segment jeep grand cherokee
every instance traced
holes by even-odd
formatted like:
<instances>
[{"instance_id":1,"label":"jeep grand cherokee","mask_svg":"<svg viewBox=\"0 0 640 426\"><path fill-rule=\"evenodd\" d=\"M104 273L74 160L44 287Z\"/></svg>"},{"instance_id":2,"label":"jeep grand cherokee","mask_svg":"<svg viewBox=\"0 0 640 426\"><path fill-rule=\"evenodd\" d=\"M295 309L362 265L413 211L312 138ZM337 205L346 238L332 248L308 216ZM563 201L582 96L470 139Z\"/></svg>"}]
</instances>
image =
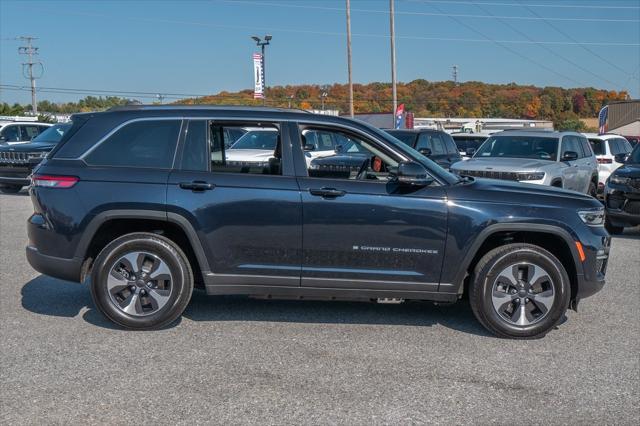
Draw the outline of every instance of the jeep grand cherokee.
<instances>
[{"instance_id":1,"label":"jeep grand cherokee","mask_svg":"<svg viewBox=\"0 0 640 426\"><path fill-rule=\"evenodd\" d=\"M35 170L30 191L34 212L28 221L27 259L36 270L56 278L89 283L95 305L109 319L122 326L135 329L159 328L176 320L188 304L195 285L211 295L240 294L258 296L386 301L421 300L452 304L468 290L472 311L485 327L499 336L526 338L544 335L558 323L568 308L601 289L604 282L610 238L603 226L603 206L590 196L555 188L514 182L456 177L383 131L358 121L297 111L264 108L171 106L136 106L73 116L73 125L46 160ZM308 169L301 134L333 132L354 148L335 153L341 157L354 152L361 164L358 170L337 173L329 168ZM223 136L227 127L265 128L278 134L272 156L255 161L227 161Z\"/></svg>"}]
</instances>

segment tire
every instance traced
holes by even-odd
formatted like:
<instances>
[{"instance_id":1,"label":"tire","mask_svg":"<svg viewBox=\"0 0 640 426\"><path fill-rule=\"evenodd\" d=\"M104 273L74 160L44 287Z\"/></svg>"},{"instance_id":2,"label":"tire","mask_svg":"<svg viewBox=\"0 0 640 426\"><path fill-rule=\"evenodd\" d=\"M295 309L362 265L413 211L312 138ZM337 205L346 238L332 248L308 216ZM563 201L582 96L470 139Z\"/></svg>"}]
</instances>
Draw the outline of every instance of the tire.
<instances>
[{"instance_id":1,"label":"tire","mask_svg":"<svg viewBox=\"0 0 640 426\"><path fill-rule=\"evenodd\" d=\"M100 312L113 322L123 327L131 329L154 329L161 328L175 321L183 312L191 298L194 280L192 270L186 256L177 244L165 237L150 233L131 233L115 239L102 250L94 262L91 275L91 294L94 302Z\"/></svg>"},{"instance_id":2,"label":"tire","mask_svg":"<svg viewBox=\"0 0 640 426\"><path fill-rule=\"evenodd\" d=\"M18 185L2 185L4 186L0 186L0 192L7 194L16 194L20 192L22 188L22 186Z\"/></svg>"},{"instance_id":3,"label":"tire","mask_svg":"<svg viewBox=\"0 0 640 426\"><path fill-rule=\"evenodd\" d=\"M618 235L623 233L624 229L624 227L620 226L616 226L611 223L607 217L605 217L605 228L609 234L614 235Z\"/></svg>"},{"instance_id":4,"label":"tire","mask_svg":"<svg viewBox=\"0 0 640 426\"><path fill-rule=\"evenodd\" d=\"M593 198L597 198L597 185L593 183L595 182L590 182L588 190L588 195L592 196Z\"/></svg>"},{"instance_id":5,"label":"tire","mask_svg":"<svg viewBox=\"0 0 640 426\"><path fill-rule=\"evenodd\" d=\"M562 264L554 255L540 247L530 244L518 243L501 246L485 254L476 266L471 281L469 298L474 315L487 330L500 337L523 339L544 337L563 317L570 303L571 290L569 277ZM535 279L533 283L528 282L531 277Z\"/></svg>"}]
</instances>

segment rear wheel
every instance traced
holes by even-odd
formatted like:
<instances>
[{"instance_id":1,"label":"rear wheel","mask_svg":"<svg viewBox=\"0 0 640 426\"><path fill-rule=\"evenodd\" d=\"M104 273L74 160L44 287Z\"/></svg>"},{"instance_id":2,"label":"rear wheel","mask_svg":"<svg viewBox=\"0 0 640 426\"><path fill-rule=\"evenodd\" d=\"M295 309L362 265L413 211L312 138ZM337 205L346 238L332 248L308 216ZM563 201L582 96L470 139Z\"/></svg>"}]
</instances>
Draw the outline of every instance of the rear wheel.
<instances>
[{"instance_id":1,"label":"rear wheel","mask_svg":"<svg viewBox=\"0 0 640 426\"><path fill-rule=\"evenodd\" d=\"M540 247L529 244L509 244L490 251L480 260L475 269L470 288L470 303L476 318L490 331L500 337L521 338L534 338L543 336L558 323L567 310L570 300L570 281L565 269L555 256Z\"/></svg>"},{"instance_id":2,"label":"rear wheel","mask_svg":"<svg viewBox=\"0 0 640 426\"><path fill-rule=\"evenodd\" d=\"M622 234L624 230L624 227L620 226L616 226L611 223L608 218L605 218L605 228L609 234L615 235Z\"/></svg>"},{"instance_id":3,"label":"rear wheel","mask_svg":"<svg viewBox=\"0 0 640 426\"><path fill-rule=\"evenodd\" d=\"M126 328L139 329L160 328L176 320L182 313L190 300L193 288L193 274L186 256L174 242L164 237L149 233L133 233L118 238L104 248L98 256L93 266L91 278L91 294L98 309L110 320Z\"/></svg>"},{"instance_id":4,"label":"rear wheel","mask_svg":"<svg viewBox=\"0 0 640 426\"><path fill-rule=\"evenodd\" d=\"M0 187L0 192L8 194L15 194L19 192L22 188L22 186L18 185L3 185L1 186Z\"/></svg>"}]
</instances>

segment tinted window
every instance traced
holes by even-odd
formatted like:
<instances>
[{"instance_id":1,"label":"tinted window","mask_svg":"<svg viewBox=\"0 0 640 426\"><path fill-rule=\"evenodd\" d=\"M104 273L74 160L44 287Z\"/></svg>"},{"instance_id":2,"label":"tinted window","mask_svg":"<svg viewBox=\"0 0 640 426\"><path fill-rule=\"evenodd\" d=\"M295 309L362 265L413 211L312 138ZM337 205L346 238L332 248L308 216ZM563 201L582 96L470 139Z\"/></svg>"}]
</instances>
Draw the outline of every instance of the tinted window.
<instances>
[{"instance_id":1,"label":"tinted window","mask_svg":"<svg viewBox=\"0 0 640 426\"><path fill-rule=\"evenodd\" d=\"M640 164L640 144L636 144L632 152L627 160L627 163Z\"/></svg>"},{"instance_id":2,"label":"tinted window","mask_svg":"<svg viewBox=\"0 0 640 426\"><path fill-rule=\"evenodd\" d=\"M619 142L622 148L622 152L628 153L632 151L633 148L632 147L630 143L625 139L618 139Z\"/></svg>"},{"instance_id":3,"label":"tinted window","mask_svg":"<svg viewBox=\"0 0 640 426\"><path fill-rule=\"evenodd\" d=\"M417 134L416 132L400 131L395 131L391 130L393 131L386 131L391 135L405 144L413 148L415 143L416 143L416 138Z\"/></svg>"},{"instance_id":4,"label":"tinted window","mask_svg":"<svg viewBox=\"0 0 640 426\"><path fill-rule=\"evenodd\" d=\"M190 121L187 129L181 163L181 169L185 170L200 171L206 171L208 167L207 160L207 132L208 126L206 120L201 120L199 121Z\"/></svg>"},{"instance_id":5,"label":"tinted window","mask_svg":"<svg viewBox=\"0 0 640 426\"><path fill-rule=\"evenodd\" d=\"M453 154L457 156L459 156L459 152L456 145L451 136L447 134L448 135L443 135L447 150L449 154Z\"/></svg>"},{"instance_id":6,"label":"tinted window","mask_svg":"<svg viewBox=\"0 0 640 426\"><path fill-rule=\"evenodd\" d=\"M211 168L211 172L280 175L282 171L280 137L279 129L274 125L262 125L257 123L249 125L252 129L243 134L237 141L228 148L225 147L225 136L228 132L229 127L222 124L212 123L209 127L209 147Z\"/></svg>"},{"instance_id":7,"label":"tinted window","mask_svg":"<svg viewBox=\"0 0 640 426\"><path fill-rule=\"evenodd\" d=\"M59 142L62 138L64 134L72 125L71 123L67 123L63 124L59 124L49 127L33 139L33 142L40 142L55 143Z\"/></svg>"},{"instance_id":8,"label":"tinted window","mask_svg":"<svg viewBox=\"0 0 640 426\"><path fill-rule=\"evenodd\" d=\"M335 147L334 146L334 141L330 132L321 131L313 130L306 130L302 132L303 140L303 145L313 146L313 151L333 151Z\"/></svg>"},{"instance_id":9,"label":"tinted window","mask_svg":"<svg viewBox=\"0 0 640 426\"><path fill-rule=\"evenodd\" d=\"M29 141L36 137L43 129L44 131L44 126L26 125L22 125L21 128L21 140L24 141Z\"/></svg>"},{"instance_id":10,"label":"tinted window","mask_svg":"<svg viewBox=\"0 0 640 426\"><path fill-rule=\"evenodd\" d=\"M531 158L555 161L557 157L558 140L550 137L520 136L493 136L489 137L473 157L495 157L518 158Z\"/></svg>"},{"instance_id":11,"label":"tinted window","mask_svg":"<svg viewBox=\"0 0 640 426\"><path fill-rule=\"evenodd\" d=\"M0 131L0 136L4 136L4 142L16 142L20 141L20 133L19 126L15 125L11 125L3 128L1 132Z\"/></svg>"},{"instance_id":12,"label":"tinted window","mask_svg":"<svg viewBox=\"0 0 640 426\"><path fill-rule=\"evenodd\" d=\"M596 139L592 138L593 139L589 139L589 142L595 155L604 155L605 153L604 145L605 143L604 141L600 139Z\"/></svg>"},{"instance_id":13,"label":"tinted window","mask_svg":"<svg viewBox=\"0 0 640 426\"><path fill-rule=\"evenodd\" d=\"M579 142L578 138L572 135L568 135L563 138L561 156L564 156L568 152L573 152L577 153L579 159L582 155L582 149Z\"/></svg>"},{"instance_id":14,"label":"tinted window","mask_svg":"<svg viewBox=\"0 0 640 426\"><path fill-rule=\"evenodd\" d=\"M415 147L416 150L425 149L429 149L433 152L432 141L430 135L427 133L420 133Z\"/></svg>"},{"instance_id":15,"label":"tinted window","mask_svg":"<svg viewBox=\"0 0 640 426\"><path fill-rule=\"evenodd\" d=\"M585 138L580 138L580 140L585 157L591 157L593 154L593 152L589 143L587 139Z\"/></svg>"},{"instance_id":16,"label":"tinted window","mask_svg":"<svg viewBox=\"0 0 640 426\"><path fill-rule=\"evenodd\" d=\"M86 158L87 163L95 165L139 167L164 168L171 168L181 123L181 120L158 120L156 121L139 121L128 124L117 131L88 154Z\"/></svg>"}]
</instances>

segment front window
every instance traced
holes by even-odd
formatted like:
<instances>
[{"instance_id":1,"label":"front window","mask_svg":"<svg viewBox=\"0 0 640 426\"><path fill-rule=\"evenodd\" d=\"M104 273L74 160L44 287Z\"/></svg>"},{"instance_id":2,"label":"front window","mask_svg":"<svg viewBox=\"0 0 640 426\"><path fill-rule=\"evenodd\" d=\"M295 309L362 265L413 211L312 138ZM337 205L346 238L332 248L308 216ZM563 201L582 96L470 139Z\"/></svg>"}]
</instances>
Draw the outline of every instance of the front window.
<instances>
[{"instance_id":1,"label":"front window","mask_svg":"<svg viewBox=\"0 0 640 426\"><path fill-rule=\"evenodd\" d=\"M548 160L555 161L557 157L558 145L558 139L548 137L522 136L504 136L491 136L479 149L475 156L482 158L488 157L509 158L526 158Z\"/></svg>"},{"instance_id":2,"label":"front window","mask_svg":"<svg viewBox=\"0 0 640 426\"><path fill-rule=\"evenodd\" d=\"M66 123L62 124L59 124L49 127L33 139L32 142L36 142L57 143L61 140L64 134L67 130L71 128L72 123Z\"/></svg>"},{"instance_id":3,"label":"front window","mask_svg":"<svg viewBox=\"0 0 640 426\"><path fill-rule=\"evenodd\" d=\"M604 141L600 139L591 138L593 139L589 139L589 143L590 143L595 155L604 155L605 153L604 145Z\"/></svg>"},{"instance_id":4,"label":"front window","mask_svg":"<svg viewBox=\"0 0 640 426\"><path fill-rule=\"evenodd\" d=\"M278 139L278 132L274 130L250 130L242 136L234 143L230 146L229 150L238 149L267 150L273 152L276 147Z\"/></svg>"}]
</instances>

